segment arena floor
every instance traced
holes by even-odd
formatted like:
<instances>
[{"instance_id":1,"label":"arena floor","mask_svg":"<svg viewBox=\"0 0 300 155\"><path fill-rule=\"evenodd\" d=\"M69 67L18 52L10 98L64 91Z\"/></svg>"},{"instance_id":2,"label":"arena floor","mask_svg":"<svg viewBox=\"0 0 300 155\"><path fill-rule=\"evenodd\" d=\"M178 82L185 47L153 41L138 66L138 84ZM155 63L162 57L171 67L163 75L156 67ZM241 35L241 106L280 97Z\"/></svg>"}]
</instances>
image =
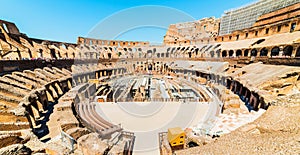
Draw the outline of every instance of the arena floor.
<instances>
[{"instance_id":1,"label":"arena floor","mask_svg":"<svg viewBox=\"0 0 300 155\"><path fill-rule=\"evenodd\" d=\"M114 124L121 124L124 130L134 132L136 137L134 149L134 154L159 154L158 142L158 133L167 131L169 127L170 128L178 126L178 127L185 128L193 126L204 120L207 113L209 107L208 103L188 103L170 102L166 103L160 102L140 102L130 103L126 102L120 103L110 103L95 103L98 112L100 116L106 119Z\"/></svg>"}]
</instances>

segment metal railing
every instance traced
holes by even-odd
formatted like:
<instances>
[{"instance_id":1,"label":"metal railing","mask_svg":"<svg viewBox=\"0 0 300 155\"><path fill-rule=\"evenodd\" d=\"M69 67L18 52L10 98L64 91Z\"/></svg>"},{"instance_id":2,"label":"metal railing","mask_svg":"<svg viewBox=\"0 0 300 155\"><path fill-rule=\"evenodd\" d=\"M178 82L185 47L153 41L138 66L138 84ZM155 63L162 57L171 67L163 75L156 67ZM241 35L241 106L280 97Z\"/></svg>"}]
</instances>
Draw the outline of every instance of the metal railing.
<instances>
[{"instance_id":1,"label":"metal railing","mask_svg":"<svg viewBox=\"0 0 300 155\"><path fill-rule=\"evenodd\" d=\"M182 103L189 102L205 102L205 100L200 98L180 98L182 99L174 98L155 98L139 99L127 98L115 99L109 98L108 97L107 102L184 102Z\"/></svg>"}]
</instances>

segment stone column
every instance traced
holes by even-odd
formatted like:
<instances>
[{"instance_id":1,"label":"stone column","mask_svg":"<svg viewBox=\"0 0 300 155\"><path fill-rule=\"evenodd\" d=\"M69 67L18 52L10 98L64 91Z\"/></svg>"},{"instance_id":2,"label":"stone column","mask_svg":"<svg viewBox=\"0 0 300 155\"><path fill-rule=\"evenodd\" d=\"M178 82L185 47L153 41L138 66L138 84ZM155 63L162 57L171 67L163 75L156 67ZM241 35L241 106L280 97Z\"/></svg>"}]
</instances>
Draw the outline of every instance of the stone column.
<instances>
[{"instance_id":1,"label":"stone column","mask_svg":"<svg viewBox=\"0 0 300 155\"><path fill-rule=\"evenodd\" d=\"M278 48L280 49L279 54L279 56L283 56L284 53L283 48L285 47L281 46Z\"/></svg>"}]
</instances>

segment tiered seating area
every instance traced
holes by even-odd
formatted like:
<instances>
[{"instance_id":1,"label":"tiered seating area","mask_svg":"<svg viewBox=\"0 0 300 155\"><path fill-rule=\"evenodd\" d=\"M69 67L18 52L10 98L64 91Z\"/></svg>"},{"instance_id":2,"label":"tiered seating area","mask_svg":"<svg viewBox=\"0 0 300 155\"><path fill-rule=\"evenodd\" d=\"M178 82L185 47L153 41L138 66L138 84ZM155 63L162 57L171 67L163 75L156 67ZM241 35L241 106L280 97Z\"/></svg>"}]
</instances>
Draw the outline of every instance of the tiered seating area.
<instances>
[{"instance_id":1,"label":"tiered seating area","mask_svg":"<svg viewBox=\"0 0 300 155\"><path fill-rule=\"evenodd\" d=\"M45 68L41 69L36 69L32 71L26 70L22 72L14 72L10 74L2 76L0 84L1 86L1 134L4 141L11 139L14 137L21 140L14 142L20 142L24 137L28 131L32 131L39 135L44 133L40 133L45 125L43 120L45 120L50 109L50 105L56 101L62 95L70 89L72 85L71 82L71 75L70 71L64 69L52 68ZM2 143L2 145L9 145L12 143Z\"/></svg>"}]
</instances>

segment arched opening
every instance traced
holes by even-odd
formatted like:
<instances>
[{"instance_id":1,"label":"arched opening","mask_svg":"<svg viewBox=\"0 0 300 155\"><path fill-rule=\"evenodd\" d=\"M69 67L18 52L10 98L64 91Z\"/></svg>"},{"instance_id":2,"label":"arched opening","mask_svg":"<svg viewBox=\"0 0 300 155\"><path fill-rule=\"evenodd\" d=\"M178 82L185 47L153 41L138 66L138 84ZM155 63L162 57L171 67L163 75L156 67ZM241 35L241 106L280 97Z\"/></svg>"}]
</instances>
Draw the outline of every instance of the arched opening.
<instances>
[{"instance_id":1,"label":"arched opening","mask_svg":"<svg viewBox=\"0 0 300 155\"><path fill-rule=\"evenodd\" d=\"M292 55L293 47L290 45L286 46L283 50L283 55L286 56L291 56Z\"/></svg>"},{"instance_id":2,"label":"arched opening","mask_svg":"<svg viewBox=\"0 0 300 155\"><path fill-rule=\"evenodd\" d=\"M190 58L192 57L192 53L190 52L188 52L189 59Z\"/></svg>"},{"instance_id":3,"label":"arched opening","mask_svg":"<svg viewBox=\"0 0 300 155\"><path fill-rule=\"evenodd\" d=\"M152 57L152 50L148 50L147 53L147 57L150 58Z\"/></svg>"},{"instance_id":4,"label":"arched opening","mask_svg":"<svg viewBox=\"0 0 300 155\"><path fill-rule=\"evenodd\" d=\"M29 58L32 58L32 56L33 58L32 53L30 49L28 49ZM1 50L0 52L1 54Z\"/></svg>"},{"instance_id":5,"label":"arched opening","mask_svg":"<svg viewBox=\"0 0 300 155\"><path fill-rule=\"evenodd\" d=\"M156 48L153 48L153 53L157 52L156 51Z\"/></svg>"},{"instance_id":6,"label":"arched opening","mask_svg":"<svg viewBox=\"0 0 300 155\"><path fill-rule=\"evenodd\" d=\"M300 46L299 46L296 53L295 57L300 57Z\"/></svg>"},{"instance_id":7,"label":"arched opening","mask_svg":"<svg viewBox=\"0 0 300 155\"><path fill-rule=\"evenodd\" d=\"M198 55L199 49L200 48L197 48L195 49L196 55Z\"/></svg>"},{"instance_id":8,"label":"arched opening","mask_svg":"<svg viewBox=\"0 0 300 155\"><path fill-rule=\"evenodd\" d=\"M176 49L177 48L173 47L170 54L172 55Z\"/></svg>"},{"instance_id":9,"label":"arched opening","mask_svg":"<svg viewBox=\"0 0 300 155\"><path fill-rule=\"evenodd\" d=\"M211 51L210 54L213 59L214 56L214 51Z\"/></svg>"},{"instance_id":10,"label":"arched opening","mask_svg":"<svg viewBox=\"0 0 300 155\"><path fill-rule=\"evenodd\" d=\"M191 140L188 144L189 148L199 146L198 144L192 141Z\"/></svg>"},{"instance_id":11,"label":"arched opening","mask_svg":"<svg viewBox=\"0 0 300 155\"><path fill-rule=\"evenodd\" d=\"M167 59L169 57L169 53L167 51L166 55Z\"/></svg>"},{"instance_id":12,"label":"arched opening","mask_svg":"<svg viewBox=\"0 0 300 155\"><path fill-rule=\"evenodd\" d=\"M152 71L152 64L149 64L148 66L148 70L151 71Z\"/></svg>"},{"instance_id":13,"label":"arched opening","mask_svg":"<svg viewBox=\"0 0 300 155\"><path fill-rule=\"evenodd\" d=\"M112 54L110 53L108 53L108 59L111 59L112 58Z\"/></svg>"},{"instance_id":14,"label":"arched opening","mask_svg":"<svg viewBox=\"0 0 300 155\"><path fill-rule=\"evenodd\" d=\"M236 53L237 58L238 57L242 56L242 51L241 50L237 50Z\"/></svg>"},{"instance_id":15,"label":"arched opening","mask_svg":"<svg viewBox=\"0 0 300 155\"><path fill-rule=\"evenodd\" d=\"M249 53L249 50L247 48L244 52L244 56L247 57L248 57Z\"/></svg>"},{"instance_id":16,"label":"arched opening","mask_svg":"<svg viewBox=\"0 0 300 155\"><path fill-rule=\"evenodd\" d=\"M227 51L223 50L225 51L222 51L222 57L227 57Z\"/></svg>"},{"instance_id":17,"label":"arched opening","mask_svg":"<svg viewBox=\"0 0 300 155\"><path fill-rule=\"evenodd\" d=\"M263 48L260 52L260 56L267 56L268 54L268 50L265 48Z\"/></svg>"},{"instance_id":18,"label":"arched opening","mask_svg":"<svg viewBox=\"0 0 300 155\"><path fill-rule=\"evenodd\" d=\"M256 49L252 49L251 52L251 56L257 56L257 50Z\"/></svg>"},{"instance_id":19,"label":"arched opening","mask_svg":"<svg viewBox=\"0 0 300 155\"><path fill-rule=\"evenodd\" d=\"M62 57L60 52L58 50L58 57L61 58Z\"/></svg>"},{"instance_id":20,"label":"arched opening","mask_svg":"<svg viewBox=\"0 0 300 155\"><path fill-rule=\"evenodd\" d=\"M50 53L52 58L57 59L56 52L55 54L55 49L50 49ZM42 50L41 49L41 51L42 51Z\"/></svg>"},{"instance_id":21,"label":"arched opening","mask_svg":"<svg viewBox=\"0 0 300 155\"><path fill-rule=\"evenodd\" d=\"M118 55L119 58L122 54L122 52L119 52L117 53Z\"/></svg>"},{"instance_id":22,"label":"arched opening","mask_svg":"<svg viewBox=\"0 0 300 155\"><path fill-rule=\"evenodd\" d=\"M233 57L234 52L235 51L231 50L229 52L229 57Z\"/></svg>"},{"instance_id":23,"label":"arched opening","mask_svg":"<svg viewBox=\"0 0 300 155\"><path fill-rule=\"evenodd\" d=\"M38 57L42 58L43 56L43 50L41 49L40 48L38 53L39 53ZM52 52L51 54L52 59L53 57ZM51 51L51 50L50 49L50 51ZM55 55L55 52L54 53Z\"/></svg>"},{"instance_id":24,"label":"arched opening","mask_svg":"<svg viewBox=\"0 0 300 155\"><path fill-rule=\"evenodd\" d=\"M220 56L220 50L217 50L216 52L218 59Z\"/></svg>"},{"instance_id":25,"label":"arched opening","mask_svg":"<svg viewBox=\"0 0 300 155\"><path fill-rule=\"evenodd\" d=\"M273 48L272 48L271 52L271 56L278 56L279 55L279 51L280 51L279 47L275 47Z\"/></svg>"},{"instance_id":26,"label":"arched opening","mask_svg":"<svg viewBox=\"0 0 300 155\"><path fill-rule=\"evenodd\" d=\"M157 58L160 58L160 53L157 53Z\"/></svg>"}]
</instances>

